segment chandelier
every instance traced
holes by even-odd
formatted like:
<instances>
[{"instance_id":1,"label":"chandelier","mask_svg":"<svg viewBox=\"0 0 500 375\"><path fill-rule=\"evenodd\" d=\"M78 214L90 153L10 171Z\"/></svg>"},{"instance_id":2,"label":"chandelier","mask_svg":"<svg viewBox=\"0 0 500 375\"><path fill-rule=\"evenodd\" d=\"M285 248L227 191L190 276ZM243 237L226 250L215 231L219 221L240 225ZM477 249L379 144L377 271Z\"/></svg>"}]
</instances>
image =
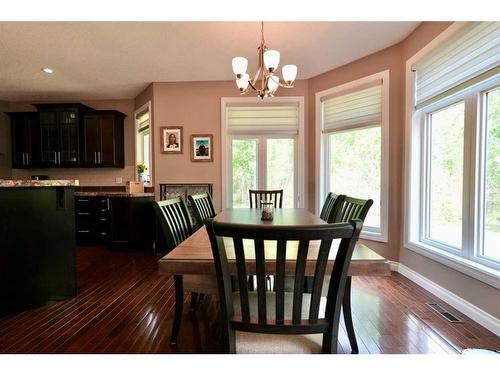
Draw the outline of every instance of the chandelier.
<instances>
[{"instance_id":1,"label":"chandelier","mask_svg":"<svg viewBox=\"0 0 500 375\"><path fill-rule=\"evenodd\" d=\"M284 65L282 68L282 75L284 83L280 83L280 79L275 73L279 64L280 54L278 50L269 50L265 44L264 35L264 25L261 21L261 43L258 49L258 69L252 80L247 72L248 60L244 57L234 57L232 60L232 66L236 80L236 84L240 91L240 95L244 95L251 90L256 93L256 95L262 99L265 97L273 97L278 87L293 88L293 83L297 74L297 65ZM258 81L260 77L260 84Z\"/></svg>"}]
</instances>

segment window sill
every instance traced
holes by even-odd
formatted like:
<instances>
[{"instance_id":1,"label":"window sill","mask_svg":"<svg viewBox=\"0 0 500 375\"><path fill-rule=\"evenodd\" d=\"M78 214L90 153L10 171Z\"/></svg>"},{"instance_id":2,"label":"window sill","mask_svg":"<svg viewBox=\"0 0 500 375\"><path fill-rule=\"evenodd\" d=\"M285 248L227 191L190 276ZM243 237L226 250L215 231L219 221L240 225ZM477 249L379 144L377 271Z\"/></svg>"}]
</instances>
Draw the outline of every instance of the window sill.
<instances>
[{"instance_id":1,"label":"window sill","mask_svg":"<svg viewBox=\"0 0 500 375\"><path fill-rule=\"evenodd\" d=\"M485 283L498 289L500 289L500 271L472 261L460 257L423 243L409 241L404 244L405 248L420 254L466 275Z\"/></svg>"},{"instance_id":2,"label":"window sill","mask_svg":"<svg viewBox=\"0 0 500 375\"><path fill-rule=\"evenodd\" d=\"M388 242L387 235L384 235L380 233L373 232L362 230L360 236L361 239L363 239L380 242L386 243Z\"/></svg>"}]
</instances>

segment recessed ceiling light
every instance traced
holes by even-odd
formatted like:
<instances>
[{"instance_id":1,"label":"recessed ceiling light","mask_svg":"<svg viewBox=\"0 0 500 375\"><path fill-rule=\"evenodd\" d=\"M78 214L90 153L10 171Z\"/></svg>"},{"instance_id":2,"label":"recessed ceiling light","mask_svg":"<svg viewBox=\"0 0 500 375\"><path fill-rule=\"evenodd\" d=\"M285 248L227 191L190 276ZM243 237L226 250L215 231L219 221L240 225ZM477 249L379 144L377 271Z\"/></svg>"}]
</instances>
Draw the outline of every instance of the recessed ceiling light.
<instances>
[{"instance_id":1,"label":"recessed ceiling light","mask_svg":"<svg viewBox=\"0 0 500 375\"><path fill-rule=\"evenodd\" d=\"M51 74L55 71L53 69L46 67L45 67L41 69L44 72L50 74Z\"/></svg>"}]
</instances>

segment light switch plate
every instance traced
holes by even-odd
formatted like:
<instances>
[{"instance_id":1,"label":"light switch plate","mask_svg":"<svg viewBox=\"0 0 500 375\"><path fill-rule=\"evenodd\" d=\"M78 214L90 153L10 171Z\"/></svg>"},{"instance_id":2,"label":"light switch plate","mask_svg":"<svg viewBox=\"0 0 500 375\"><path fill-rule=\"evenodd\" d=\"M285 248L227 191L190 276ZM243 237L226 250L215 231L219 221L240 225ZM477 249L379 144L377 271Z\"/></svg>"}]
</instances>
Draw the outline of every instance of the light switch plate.
<instances>
[{"instance_id":1,"label":"light switch plate","mask_svg":"<svg viewBox=\"0 0 500 375\"><path fill-rule=\"evenodd\" d=\"M116 177L115 181L117 184L121 184L123 181L122 177Z\"/></svg>"}]
</instances>

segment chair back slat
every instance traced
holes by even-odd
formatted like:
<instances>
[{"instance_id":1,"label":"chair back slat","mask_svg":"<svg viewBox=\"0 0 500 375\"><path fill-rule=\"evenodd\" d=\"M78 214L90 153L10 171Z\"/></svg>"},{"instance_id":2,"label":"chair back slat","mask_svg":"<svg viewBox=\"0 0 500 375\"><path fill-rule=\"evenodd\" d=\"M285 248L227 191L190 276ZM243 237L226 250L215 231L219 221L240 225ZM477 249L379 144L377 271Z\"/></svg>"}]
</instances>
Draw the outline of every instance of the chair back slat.
<instances>
[{"instance_id":1,"label":"chair back slat","mask_svg":"<svg viewBox=\"0 0 500 375\"><path fill-rule=\"evenodd\" d=\"M283 240L278 240L277 243L276 266L275 291L276 289L276 318L276 324L284 324L284 310L285 288L285 270L286 254L287 242Z\"/></svg>"},{"instance_id":2,"label":"chair back slat","mask_svg":"<svg viewBox=\"0 0 500 375\"><path fill-rule=\"evenodd\" d=\"M178 197L172 199L154 202L155 211L159 220L160 226L165 238L167 247L166 251L170 251L177 246L192 234L193 230L191 224L191 220L186 206L182 198Z\"/></svg>"},{"instance_id":3,"label":"chair back slat","mask_svg":"<svg viewBox=\"0 0 500 375\"><path fill-rule=\"evenodd\" d=\"M261 200L265 200L267 201L272 200L275 208L282 208L283 196L283 189L279 190L251 190L250 188L249 193L250 208L261 208Z\"/></svg>"},{"instance_id":4,"label":"chair back slat","mask_svg":"<svg viewBox=\"0 0 500 375\"><path fill-rule=\"evenodd\" d=\"M342 205L338 208L337 212L333 215L331 222L348 222L357 219L365 221L368 212L373 203L372 199L365 200L347 196L343 196Z\"/></svg>"},{"instance_id":5,"label":"chair back slat","mask_svg":"<svg viewBox=\"0 0 500 375\"><path fill-rule=\"evenodd\" d=\"M336 217L334 216L338 213L344 202L345 195L338 195L331 192L327 195L320 214L320 218L325 221L329 223L335 222Z\"/></svg>"},{"instance_id":6,"label":"chair back slat","mask_svg":"<svg viewBox=\"0 0 500 375\"><path fill-rule=\"evenodd\" d=\"M236 259L237 273L238 282L240 299L241 313L242 321L246 322L250 322L250 313L249 304L248 289L247 280L246 261L244 252L243 241L241 237L234 237L233 240L234 247Z\"/></svg>"},{"instance_id":7,"label":"chair back slat","mask_svg":"<svg viewBox=\"0 0 500 375\"><path fill-rule=\"evenodd\" d=\"M228 331L222 335L230 341L226 346L230 352L235 346L235 330L264 333L303 334L324 333L324 350L330 350L329 337L337 337L337 333L331 335L340 314L345 281L354 246L359 236L362 224L361 220L356 220L349 223L329 224L306 226L271 226L219 223L216 218L208 218L205 223L212 247L221 303L222 315L228 320L221 326ZM342 274L337 277L332 274L327 297L327 304L330 308L324 318L319 319L321 290L333 241L337 238L341 239L341 245L337 251L333 269ZM223 238L232 238L239 289L239 299L241 314L235 316L232 309L228 309L229 303L233 308L233 289ZM245 252L252 243L255 251L255 271L251 269L257 275L256 308L256 316L250 316L254 311L250 309ZM273 292L266 292L266 276L274 272L266 264L266 257L273 252L265 252L274 248L276 244L275 281L275 306L267 304L266 298ZM284 282L290 261L295 262L293 299L290 305L285 302ZM314 284L309 306L305 303L303 286L308 262L314 262ZM319 250L316 259L308 259L311 241L319 242ZM297 247L296 259L286 261L287 253L292 245ZM309 316L306 320L302 319L302 315Z\"/></svg>"},{"instance_id":8,"label":"chair back slat","mask_svg":"<svg viewBox=\"0 0 500 375\"><path fill-rule=\"evenodd\" d=\"M187 197L193 209L194 214L197 227L198 226L202 226L207 218L214 217L217 213L215 209L211 195L208 193L202 193L204 194L190 195Z\"/></svg>"},{"instance_id":9,"label":"chair back slat","mask_svg":"<svg viewBox=\"0 0 500 375\"><path fill-rule=\"evenodd\" d=\"M265 257L264 244L263 240L259 239L255 239L254 242L255 250L256 270L257 284L258 316L258 320L259 324L265 324L267 321L266 290L266 278L267 276L265 270Z\"/></svg>"},{"instance_id":10,"label":"chair back slat","mask_svg":"<svg viewBox=\"0 0 500 375\"><path fill-rule=\"evenodd\" d=\"M297 256L295 273L295 277L293 299L292 316L292 320L293 324L299 324L302 319L302 313L303 289L305 278L305 270L307 258L309 247L309 241L305 240L306 241L300 241Z\"/></svg>"},{"instance_id":11,"label":"chair back slat","mask_svg":"<svg viewBox=\"0 0 500 375\"><path fill-rule=\"evenodd\" d=\"M321 243L318 255L316 266L315 275L313 281L313 286L310 303L309 318L309 323L315 324L318 322L320 302L321 298L326 266L332 242L331 240L326 240Z\"/></svg>"}]
</instances>

